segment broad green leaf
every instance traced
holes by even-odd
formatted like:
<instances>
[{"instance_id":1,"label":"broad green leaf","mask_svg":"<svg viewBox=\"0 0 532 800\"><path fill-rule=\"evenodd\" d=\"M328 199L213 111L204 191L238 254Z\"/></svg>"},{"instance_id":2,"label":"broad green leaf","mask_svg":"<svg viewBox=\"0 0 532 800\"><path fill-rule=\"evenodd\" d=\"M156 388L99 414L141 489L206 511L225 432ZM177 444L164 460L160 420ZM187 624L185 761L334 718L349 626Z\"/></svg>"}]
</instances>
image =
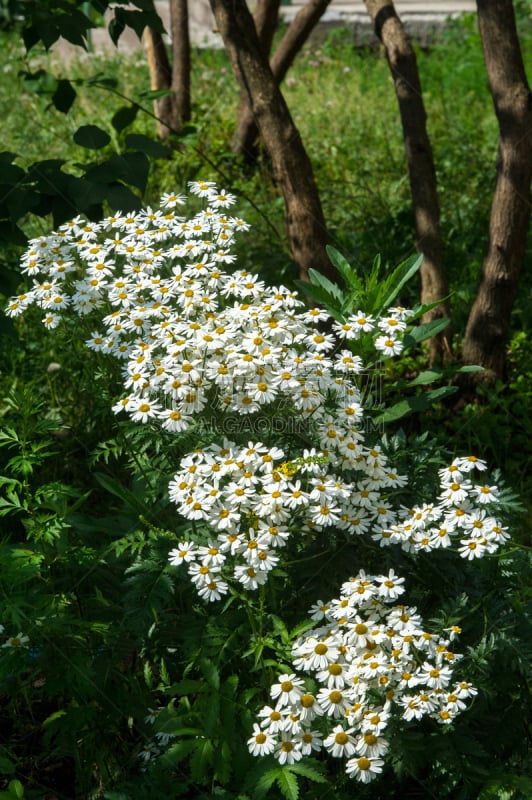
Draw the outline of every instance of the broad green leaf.
<instances>
[{"instance_id":1,"label":"broad green leaf","mask_svg":"<svg viewBox=\"0 0 532 800\"><path fill-rule=\"evenodd\" d=\"M327 246L326 250L331 262L343 279L348 287L355 290L360 294L363 290L363 283L347 260L341 253L331 246Z\"/></svg>"},{"instance_id":2,"label":"broad green leaf","mask_svg":"<svg viewBox=\"0 0 532 800\"><path fill-rule=\"evenodd\" d=\"M423 259L423 255L415 255L400 264L385 281L384 285L386 293L381 299L379 308L375 309L375 313L379 313L390 307L403 287L418 271L421 265Z\"/></svg>"},{"instance_id":3,"label":"broad green leaf","mask_svg":"<svg viewBox=\"0 0 532 800\"><path fill-rule=\"evenodd\" d=\"M418 304L414 306L411 310L414 313L409 317L409 321L414 321L420 318L433 309L441 306L443 302L445 302L450 299L450 295L432 303Z\"/></svg>"},{"instance_id":4,"label":"broad green leaf","mask_svg":"<svg viewBox=\"0 0 532 800\"><path fill-rule=\"evenodd\" d=\"M75 143L88 149L100 149L106 146L111 140L109 135L107 132L95 125L90 124L88 125L84 125L78 128L73 137Z\"/></svg>"},{"instance_id":5,"label":"broad green leaf","mask_svg":"<svg viewBox=\"0 0 532 800\"><path fill-rule=\"evenodd\" d=\"M444 373L442 369L435 369L431 370L427 370L420 372L416 378L411 381L409 381L407 385L411 387L422 385L426 385L434 382L441 379Z\"/></svg>"},{"instance_id":6,"label":"broad green leaf","mask_svg":"<svg viewBox=\"0 0 532 800\"><path fill-rule=\"evenodd\" d=\"M111 123L116 131L119 132L126 128L135 120L139 110L139 106L133 103L132 105L124 106L115 113L112 118Z\"/></svg>"},{"instance_id":7,"label":"broad green leaf","mask_svg":"<svg viewBox=\"0 0 532 800\"><path fill-rule=\"evenodd\" d=\"M387 409L381 414L373 420L375 424L384 424L397 421L414 413L418 413L427 409L435 403L457 392L459 387L449 386L434 389L421 395L403 400Z\"/></svg>"},{"instance_id":8,"label":"broad green leaf","mask_svg":"<svg viewBox=\"0 0 532 800\"><path fill-rule=\"evenodd\" d=\"M404 337L403 340L405 348L411 347L424 341L436 335L445 329L449 324L450 320L447 318L439 318L429 322L421 324L412 328Z\"/></svg>"},{"instance_id":9,"label":"broad green leaf","mask_svg":"<svg viewBox=\"0 0 532 800\"><path fill-rule=\"evenodd\" d=\"M52 102L56 109L63 113L67 113L76 99L76 92L69 80L65 79L61 79L57 81L57 87L52 96Z\"/></svg>"},{"instance_id":10,"label":"broad green leaf","mask_svg":"<svg viewBox=\"0 0 532 800\"><path fill-rule=\"evenodd\" d=\"M469 373L482 372L484 371L484 367L477 365L465 365L456 370L459 373Z\"/></svg>"},{"instance_id":11,"label":"broad green leaf","mask_svg":"<svg viewBox=\"0 0 532 800\"><path fill-rule=\"evenodd\" d=\"M127 147L136 150L138 150L153 158L164 158L169 156L172 152L170 148L163 145L159 142L149 137L142 134L135 134L133 133L126 136L125 143Z\"/></svg>"}]
</instances>

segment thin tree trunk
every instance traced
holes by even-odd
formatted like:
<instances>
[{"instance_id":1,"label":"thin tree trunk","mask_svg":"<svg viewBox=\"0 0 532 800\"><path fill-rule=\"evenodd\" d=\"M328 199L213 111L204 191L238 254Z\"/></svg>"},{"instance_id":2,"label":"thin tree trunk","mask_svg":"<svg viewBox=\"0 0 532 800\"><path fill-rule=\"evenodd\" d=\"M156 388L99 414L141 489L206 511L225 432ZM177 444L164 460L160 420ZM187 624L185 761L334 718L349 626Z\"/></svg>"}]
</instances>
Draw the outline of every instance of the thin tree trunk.
<instances>
[{"instance_id":1,"label":"thin tree trunk","mask_svg":"<svg viewBox=\"0 0 532 800\"><path fill-rule=\"evenodd\" d=\"M449 316L449 305L445 299L449 294L449 287L443 261L443 245L440 228L440 212L432 148L427 132L425 107L415 53L391 0L365 0L377 36L383 43L394 82L400 113L408 167L416 229L416 248L425 256L420 270L421 280L421 303L444 301L426 315L425 321ZM451 352L449 327L438 336L431 339L429 356L432 363L444 360Z\"/></svg>"},{"instance_id":2,"label":"thin tree trunk","mask_svg":"<svg viewBox=\"0 0 532 800\"><path fill-rule=\"evenodd\" d=\"M309 158L282 94L272 73L266 56L260 45L251 14L244 0L210 0L217 26L222 36L236 77L240 86L245 92L270 158L275 179L278 183L284 197L287 231L292 250L301 278L306 280L310 267L334 279L335 273L326 253L327 234L324 217Z\"/></svg>"},{"instance_id":3,"label":"thin tree trunk","mask_svg":"<svg viewBox=\"0 0 532 800\"><path fill-rule=\"evenodd\" d=\"M170 90L168 95L154 101L154 112L157 118L157 132L161 139L168 139L171 132L179 132L184 123L190 119L191 111L190 88L190 46L188 16L188 0L170 0L170 31L172 46L172 66L169 60L166 46L160 33L147 27L144 36L144 44L147 56L152 90Z\"/></svg>"},{"instance_id":4,"label":"thin tree trunk","mask_svg":"<svg viewBox=\"0 0 532 800\"><path fill-rule=\"evenodd\" d=\"M506 346L510 330L511 311L516 294L525 250L531 210L530 191L532 176L532 95L527 80L517 33L513 3L509 0L477 0L478 18L488 79L499 126L499 141L496 186L492 202L487 252L483 264L479 288L468 319L463 346L463 361L468 364L479 364L485 368L485 373L476 373L482 381L505 377L506 357Z\"/></svg>"},{"instance_id":5,"label":"thin tree trunk","mask_svg":"<svg viewBox=\"0 0 532 800\"><path fill-rule=\"evenodd\" d=\"M172 124L174 131L179 131L185 122L190 121L191 111L190 77L191 67L190 44L188 17L188 0L170 0L170 31L172 47L172 79L171 84L173 92L172 101L172 109L173 113Z\"/></svg>"},{"instance_id":6,"label":"thin tree trunk","mask_svg":"<svg viewBox=\"0 0 532 800\"><path fill-rule=\"evenodd\" d=\"M143 36L143 40L148 62L151 89L155 91L170 90L172 81L172 71L163 39L160 33L151 28L146 28ZM157 133L162 138L167 138L169 134L169 125L171 128L173 111L172 96L169 94L154 101L154 112L157 119Z\"/></svg>"},{"instance_id":7,"label":"thin tree trunk","mask_svg":"<svg viewBox=\"0 0 532 800\"><path fill-rule=\"evenodd\" d=\"M287 29L278 46L270 62L272 72L278 84L281 83L301 48L328 6L332 0L309 0L305 6L301 8ZM257 126L248 104L239 106L237 126L233 140L233 151L243 156L253 161L256 156L256 141L259 135ZM269 48L264 51L269 54Z\"/></svg>"},{"instance_id":8,"label":"thin tree trunk","mask_svg":"<svg viewBox=\"0 0 532 800\"><path fill-rule=\"evenodd\" d=\"M247 161L251 162L255 161L257 154L256 140L258 133L245 91L241 88L237 119L237 124L232 143L232 149L236 154L244 156ZM265 54L269 55L278 19L280 4L281 0L259 0L253 18L258 39ZM249 135L250 124L253 129L253 134Z\"/></svg>"}]
</instances>

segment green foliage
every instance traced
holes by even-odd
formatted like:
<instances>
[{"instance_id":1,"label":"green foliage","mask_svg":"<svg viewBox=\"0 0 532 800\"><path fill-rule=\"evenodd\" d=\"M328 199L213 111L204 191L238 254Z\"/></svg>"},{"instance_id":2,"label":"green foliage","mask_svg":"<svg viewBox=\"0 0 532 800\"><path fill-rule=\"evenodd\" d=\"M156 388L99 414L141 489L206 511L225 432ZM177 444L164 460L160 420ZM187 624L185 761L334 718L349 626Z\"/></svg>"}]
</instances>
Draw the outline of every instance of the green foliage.
<instances>
[{"instance_id":1,"label":"green foliage","mask_svg":"<svg viewBox=\"0 0 532 800\"><path fill-rule=\"evenodd\" d=\"M418 321L426 309L418 308L409 333L407 357L387 374L387 411L375 408L375 421L404 425L384 441L417 492L428 498L445 450L473 451L501 467L509 485L506 512L516 535L505 553L459 571L451 559L392 557L363 543L353 548L340 536L288 551L287 563L257 597L234 593L216 613L193 599L188 584L167 566L167 553L186 528L170 507L166 487L181 454L199 444L117 422L108 410L116 398L119 375L82 351L80 329L43 336L35 317L16 325L1 319L0 544L0 619L5 635L28 634L31 646L0 650L0 798L103 797L112 800L159 800L162 796L219 800L346 798L354 795L353 782L309 759L286 767L250 758L245 742L274 675L287 667L291 643L310 623L301 621L319 593L327 597L362 558L374 569L398 565L416 591L412 599L435 625L462 625L465 675L481 689L473 707L444 735L428 725L420 731L404 725L383 783L355 789L360 800L412 800L421 796L455 800L525 800L531 792L526 741L530 677L529 566L530 520L519 514L518 497L529 503L532 352L528 335L531 303L527 268L515 315L508 382L482 391L480 400L457 413L444 404L457 369L426 369L421 344L437 330ZM2 4L2 28L21 32L33 58L17 53L12 36L2 33L2 67L12 71L0 90L6 108L15 106L6 121L0 158L2 265L13 267L26 238L81 211L95 217L104 208L132 209L197 177L226 179L226 186L246 197L240 214L253 224L253 238L242 245L240 265L261 273L272 282L292 282L292 267L283 230L283 207L264 160L252 176L229 151L236 92L223 52L194 55L194 119L172 154L154 139L147 76L134 62L95 63L94 77L86 79L86 65L58 68L37 48L50 46L59 36L88 47L88 32L108 3L92 3L88 17L80 2ZM340 319L360 308L375 314L399 298L406 305L416 296L411 280L419 264L413 252L412 222L395 106L384 62L373 53L358 53L342 39L301 58L284 90L314 161L334 244L329 253L345 284L340 287L313 273L308 293ZM442 223L453 292L455 322L460 328L469 307L483 254L496 142L476 28L469 19L419 56L441 189ZM129 24L139 33L150 17L151 2L116 9L113 37ZM157 759L138 758L157 735L170 738ZM20 278L4 269L0 291L10 295ZM522 35L531 40L523 14Z\"/></svg>"}]
</instances>

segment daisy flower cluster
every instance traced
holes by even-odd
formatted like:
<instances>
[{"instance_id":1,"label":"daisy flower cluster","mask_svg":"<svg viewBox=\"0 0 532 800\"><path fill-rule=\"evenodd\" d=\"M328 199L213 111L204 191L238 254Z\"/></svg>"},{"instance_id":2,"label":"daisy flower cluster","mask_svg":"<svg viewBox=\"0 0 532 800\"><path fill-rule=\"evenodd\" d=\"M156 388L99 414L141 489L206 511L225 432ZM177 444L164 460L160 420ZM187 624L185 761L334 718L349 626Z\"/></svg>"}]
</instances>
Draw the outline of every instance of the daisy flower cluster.
<instances>
[{"instance_id":1,"label":"daisy flower cluster","mask_svg":"<svg viewBox=\"0 0 532 800\"><path fill-rule=\"evenodd\" d=\"M426 631L416 608L395 602L404 591L403 580L391 570L387 575L366 575L363 571L342 585L340 595L326 603L318 602L311 610L311 618L320 624L295 641L292 650L294 672L279 675L270 692L272 703L261 710L248 743L249 751L256 756L272 754L283 764L291 764L308 755L325 750L332 758L346 758L346 773L367 784L381 773L389 746L387 730L393 720L418 720L426 716L446 726L466 707L466 701L478 692L466 681L453 682L453 667L461 657L450 649L450 643L461 630L455 626L447 630L445 638Z\"/></svg>"},{"instance_id":2,"label":"daisy flower cluster","mask_svg":"<svg viewBox=\"0 0 532 800\"><path fill-rule=\"evenodd\" d=\"M449 547L457 540L456 548L463 558L470 560L495 552L501 544L510 538L506 528L490 513L498 501L498 488L476 480L473 473L486 471L487 464L474 456L456 458L451 465L439 471L441 491L434 504L425 504L403 511L401 521L385 530L375 532L372 538L383 546L389 544L400 544L404 550L411 552L429 551Z\"/></svg>"},{"instance_id":3,"label":"daisy flower cluster","mask_svg":"<svg viewBox=\"0 0 532 800\"><path fill-rule=\"evenodd\" d=\"M484 470L485 464L472 458L459 459L442 472L441 494L433 504L398 509L392 495L408 481L391 466L379 443L366 443L364 407L368 368L358 353L371 351L381 357L399 355L411 312L397 305L379 316L359 311L333 321L323 309L309 308L286 287L269 288L252 273L226 270L235 259L231 251L239 231L247 231L247 223L226 211L236 199L210 182L191 182L190 190L205 206L191 219L177 213L185 198L177 194L164 194L159 208L110 216L97 223L74 218L49 236L34 238L22 260L22 271L33 280L32 288L9 301L7 315L17 316L33 304L44 311L43 324L53 329L66 314L80 317L92 331L86 343L89 349L121 359L125 393L112 408L139 423L152 422L175 434L207 421L215 421L218 442L225 436L223 422L232 418L283 423L268 440L210 445L185 457L170 485L170 496L182 516L194 523L194 541L183 541L170 554L171 564L185 564L201 598L219 600L234 578L250 590L262 585L279 560L279 552L293 530L319 532L331 527L353 534L367 534L382 545L394 543L414 552L458 545L461 555L469 559L493 552L508 534L490 512L498 494L495 487L476 485L471 469ZM289 420L306 423L304 436L281 436Z\"/></svg>"},{"instance_id":4,"label":"daisy flower cluster","mask_svg":"<svg viewBox=\"0 0 532 800\"><path fill-rule=\"evenodd\" d=\"M123 376L126 393L113 408L117 412L125 410L135 422L157 421L168 430L180 432L191 425L195 415L207 408L250 415L281 397L288 397L295 410L304 415L316 414L327 392L342 393L348 377L362 370L362 361L343 345L370 334L377 352L390 356L400 353L409 310L393 307L378 319L359 311L324 332L319 329L328 314L317 309L307 310L303 303L285 287L268 288L255 276L245 271L227 272L225 268L237 258L230 252L238 232L249 228L243 220L226 214L235 197L207 182L191 182L191 193L202 197L208 205L190 220L175 211L185 200L178 194L163 195L159 209L110 216L99 222L88 222L77 216L50 235L34 238L22 259L22 272L33 280L32 288L10 300L6 313L15 318L33 304L45 312L42 321L47 328L55 328L66 313L97 321L86 343L91 350L110 354L124 361ZM357 392L353 392L353 406L344 411L344 417L357 416Z\"/></svg>"}]
</instances>

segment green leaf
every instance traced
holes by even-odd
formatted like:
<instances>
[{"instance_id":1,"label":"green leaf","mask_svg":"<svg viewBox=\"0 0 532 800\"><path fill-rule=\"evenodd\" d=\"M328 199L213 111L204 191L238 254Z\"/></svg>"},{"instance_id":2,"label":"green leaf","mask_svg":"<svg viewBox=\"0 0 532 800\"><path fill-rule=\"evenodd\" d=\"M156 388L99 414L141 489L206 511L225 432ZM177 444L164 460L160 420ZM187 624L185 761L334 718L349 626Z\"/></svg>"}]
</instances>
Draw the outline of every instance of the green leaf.
<instances>
[{"instance_id":1,"label":"green leaf","mask_svg":"<svg viewBox=\"0 0 532 800\"><path fill-rule=\"evenodd\" d=\"M134 511L146 514L148 510L143 502L132 492L120 484L111 477L102 473L94 473L94 477L106 491L121 499L125 505L130 507Z\"/></svg>"},{"instance_id":2,"label":"green leaf","mask_svg":"<svg viewBox=\"0 0 532 800\"><path fill-rule=\"evenodd\" d=\"M209 768L212 764L213 758L213 746L210 739L195 740L196 745L190 761L191 775L193 781L197 783L203 783L208 776Z\"/></svg>"},{"instance_id":3,"label":"green leaf","mask_svg":"<svg viewBox=\"0 0 532 800\"><path fill-rule=\"evenodd\" d=\"M484 367L477 365L465 365L456 370L457 373L476 373L484 371Z\"/></svg>"},{"instance_id":4,"label":"green leaf","mask_svg":"<svg viewBox=\"0 0 532 800\"><path fill-rule=\"evenodd\" d=\"M108 133L95 125L90 124L81 126L74 134L73 138L76 144L77 144L88 149L100 149L108 144L111 140Z\"/></svg>"},{"instance_id":5,"label":"green leaf","mask_svg":"<svg viewBox=\"0 0 532 800\"><path fill-rule=\"evenodd\" d=\"M116 131L120 132L126 128L135 120L139 110L139 106L133 103L132 105L124 106L115 113L112 118L111 123Z\"/></svg>"},{"instance_id":6,"label":"green leaf","mask_svg":"<svg viewBox=\"0 0 532 800\"><path fill-rule=\"evenodd\" d=\"M70 81L65 79L61 79L57 81L57 87L51 98L52 102L56 109L63 113L67 113L76 99L76 93Z\"/></svg>"},{"instance_id":7,"label":"green leaf","mask_svg":"<svg viewBox=\"0 0 532 800\"><path fill-rule=\"evenodd\" d=\"M328 779L319 768L319 762L317 762L318 765L311 764L306 761L301 761L290 766L290 771L317 783L327 783Z\"/></svg>"},{"instance_id":8,"label":"green leaf","mask_svg":"<svg viewBox=\"0 0 532 800\"><path fill-rule=\"evenodd\" d=\"M311 268L309 271L309 276L311 284L322 288L332 297L336 299L341 303L343 299L343 293L339 286L331 281L319 272Z\"/></svg>"},{"instance_id":9,"label":"green leaf","mask_svg":"<svg viewBox=\"0 0 532 800\"><path fill-rule=\"evenodd\" d=\"M348 287L355 290L358 294L362 294L363 290L363 282L355 272L345 257L341 253L331 246L327 246L326 250L331 262L343 279Z\"/></svg>"},{"instance_id":10,"label":"green leaf","mask_svg":"<svg viewBox=\"0 0 532 800\"><path fill-rule=\"evenodd\" d=\"M11 760L4 756L0 754L0 775L6 775L13 774L16 769L15 764Z\"/></svg>"},{"instance_id":11,"label":"green leaf","mask_svg":"<svg viewBox=\"0 0 532 800\"><path fill-rule=\"evenodd\" d=\"M162 765L169 767L175 767L188 755L195 750L198 745L198 739L183 739L170 747L160 758L159 760Z\"/></svg>"},{"instance_id":12,"label":"green leaf","mask_svg":"<svg viewBox=\"0 0 532 800\"><path fill-rule=\"evenodd\" d=\"M447 318L440 318L421 324L412 328L404 337L403 340L405 348L418 344L436 335L445 329L449 324L450 320Z\"/></svg>"},{"instance_id":13,"label":"green leaf","mask_svg":"<svg viewBox=\"0 0 532 800\"><path fill-rule=\"evenodd\" d=\"M387 409L373 420L375 424L384 424L397 421L414 413L418 413L426 410L435 403L457 392L459 387L449 386L434 389L421 395L403 400Z\"/></svg>"},{"instance_id":14,"label":"green leaf","mask_svg":"<svg viewBox=\"0 0 532 800\"><path fill-rule=\"evenodd\" d=\"M313 285L308 282L295 279L295 283L299 289L311 299L323 307L334 319L341 320L341 315L338 310L338 302L324 289L322 287Z\"/></svg>"},{"instance_id":15,"label":"green leaf","mask_svg":"<svg viewBox=\"0 0 532 800\"><path fill-rule=\"evenodd\" d=\"M269 790L276 780L281 771L281 767L274 767L269 769L261 775L255 785L253 794L256 800L261 800L265 797Z\"/></svg>"},{"instance_id":16,"label":"green leaf","mask_svg":"<svg viewBox=\"0 0 532 800\"><path fill-rule=\"evenodd\" d=\"M213 662L210 659L204 658L200 662L200 667L203 674L208 684L215 690L219 690L220 686L220 676L218 670Z\"/></svg>"},{"instance_id":17,"label":"green leaf","mask_svg":"<svg viewBox=\"0 0 532 800\"><path fill-rule=\"evenodd\" d=\"M380 307L374 311L378 314L390 307L403 287L419 270L423 259L423 255L414 255L398 265L389 277L384 281L384 291L386 292L380 302Z\"/></svg>"},{"instance_id":18,"label":"green leaf","mask_svg":"<svg viewBox=\"0 0 532 800\"><path fill-rule=\"evenodd\" d=\"M443 370L439 369L434 369L432 370L427 370L420 372L416 378L411 381L409 381L407 385L411 387L422 385L426 385L434 382L441 379L443 375Z\"/></svg>"},{"instance_id":19,"label":"green leaf","mask_svg":"<svg viewBox=\"0 0 532 800\"><path fill-rule=\"evenodd\" d=\"M156 100L168 96L172 94L172 89L160 89L158 90L149 90L142 92L140 96L144 99L151 100Z\"/></svg>"},{"instance_id":20,"label":"green leaf","mask_svg":"<svg viewBox=\"0 0 532 800\"><path fill-rule=\"evenodd\" d=\"M149 137L141 134L130 134L126 136L125 143L127 147L135 150L139 150L152 158L167 158L172 152L170 148L165 146Z\"/></svg>"},{"instance_id":21,"label":"green leaf","mask_svg":"<svg viewBox=\"0 0 532 800\"><path fill-rule=\"evenodd\" d=\"M61 709L49 715L43 722L42 725L44 727L56 721L67 714L66 710Z\"/></svg>"},{"instance_id":22,"label":"green leaf","mask_svg":"<svg viewBox=\"0 0 532 800\"><path fill-rule=\"evenodd\" d=\"M283 796L288 800L298 800L299 794L299 789L297 779L294 773L288 768L283 768L276 777L276 782Z\"/></svg>"}]
</instances>

